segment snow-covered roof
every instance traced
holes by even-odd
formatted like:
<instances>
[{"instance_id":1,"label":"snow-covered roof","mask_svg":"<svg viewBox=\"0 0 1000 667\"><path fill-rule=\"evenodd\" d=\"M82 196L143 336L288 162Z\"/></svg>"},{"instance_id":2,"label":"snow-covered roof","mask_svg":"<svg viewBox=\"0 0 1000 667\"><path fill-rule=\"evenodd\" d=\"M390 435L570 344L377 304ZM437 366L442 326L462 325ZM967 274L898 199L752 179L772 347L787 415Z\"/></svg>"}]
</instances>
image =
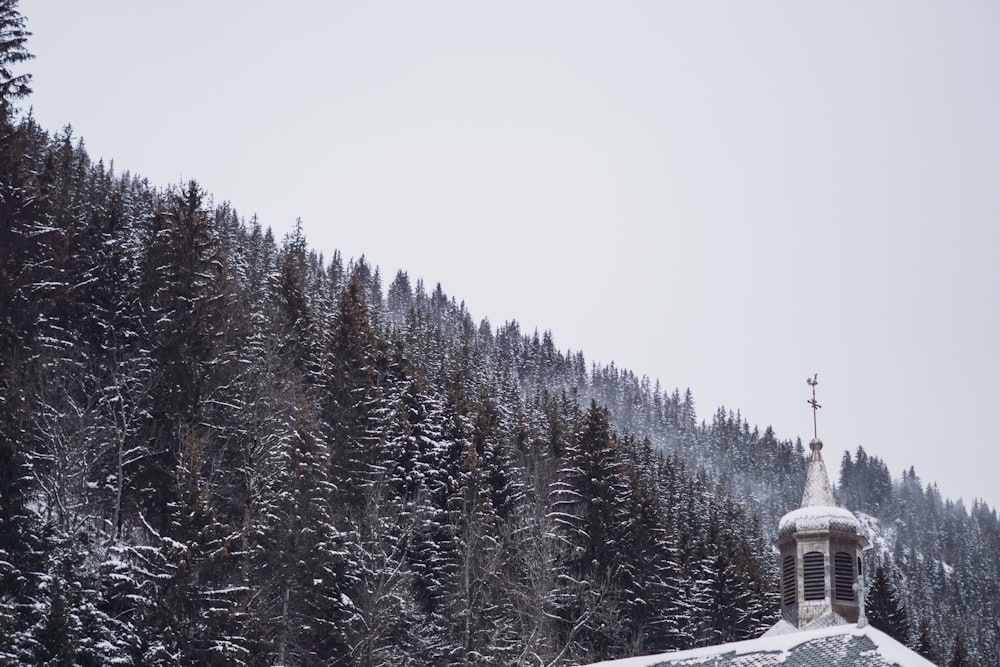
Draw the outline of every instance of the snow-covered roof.
<instances>
[{"instance_id":1,"label":"snow-covered roof","mask_svg":"<svg viewBox=\"0 0 1000 667\"><path fill-rule=\"evenodd\" d=\"M856 534L859 530L859 524L853 513L846 509L830 505L832 506L812 506L802 507L785 514L780 520L778 530L779 536L783 536L791 532L803 532L831 530Z\"/></svg>"},{"instance_id":2,"label":"snow-covered roof","mask_svg":"<svg viewBox=\"0 0 1000 667\"><path fill-rule=\"evenodd\" d=\"M802 500L800 508L789 512L780 519L778 533L780 538L794 532L823 531L830 530L858 534L860 525L855 516L848 510L837 507L825 465L821 453L823 442L817 438L810 442L812 457L808 468Z\"/></svg>"},{"instance_id":3,"label":"snow-covered roof","mask_svg":"<svg viewBox=\"0 0 1000 667\"><path fill-rule=\"evenodd\" d=\"M870 626L860 628L855 625L836 626L702 648L656 655L594 663L591 667L768 667L774 666L789 667L935 667L932 663L877 629Z\"/></svg>"}]
</instances>

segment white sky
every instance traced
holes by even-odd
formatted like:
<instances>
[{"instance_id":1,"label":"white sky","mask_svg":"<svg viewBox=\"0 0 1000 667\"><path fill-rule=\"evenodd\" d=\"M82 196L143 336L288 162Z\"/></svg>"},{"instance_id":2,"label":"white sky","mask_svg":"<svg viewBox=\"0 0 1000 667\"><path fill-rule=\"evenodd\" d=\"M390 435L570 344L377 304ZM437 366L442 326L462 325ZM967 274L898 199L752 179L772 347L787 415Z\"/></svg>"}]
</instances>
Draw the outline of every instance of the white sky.
<instances>
[{"instance_id":1,"label":"white sky","mask_svg":"<svg viewBox=\"0 0 1000 667\"><path fill-rule=\"evenodd\" d=\"M300 217L313 247L373 261L388 285L399 267L465 302L474 317L552 330L558 345L694 392L702 418L723 404L782 437L812 437L806 378L819 371L820 431L834 477L844 448L864 447L886 460L895 477L909 464L947 496L1000 503L996 419L1000 387L1000 267L1000 4L993 2L579 2L269 2L242 0L21 0L32 36L35 117L52 132L70 123L92 153L163 186L192 177L247 218L255 213L280 236Z\"/></svg>"}]
</instances>

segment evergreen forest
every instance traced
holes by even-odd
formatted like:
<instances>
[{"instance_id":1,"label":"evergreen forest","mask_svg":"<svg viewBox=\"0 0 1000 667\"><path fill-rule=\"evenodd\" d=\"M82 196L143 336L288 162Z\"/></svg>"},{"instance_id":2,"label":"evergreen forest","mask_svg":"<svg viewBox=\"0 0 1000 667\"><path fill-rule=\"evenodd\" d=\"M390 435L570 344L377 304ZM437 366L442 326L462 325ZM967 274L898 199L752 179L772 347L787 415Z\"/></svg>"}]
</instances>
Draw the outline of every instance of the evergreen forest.
<instances>
[{"instance_id":1,"label":"evergreen forest","mask_svg":"<svg viewBox=\"0 0 1000 667\"><path fill-rule=\"evenodd\" d=\"M808 461L801 443L755 427L725 407L699 419L692 394L557 347L553 335L474 318L463 302L401 271L385 284L378 268L363 258L324 257L308 245L302 225L278 240L264 223L214 199L195 181L162 187L92 159L70 128L48 131L21 108L29 87L26 25L15 0L0 0L0 665L233 665L560 666L757 637L778 619L777 572L770 544L781 515L799 505ZM1000 665L1000 523L993 507L946 500L910 468L895 479L881 460L860 448L840 461L838 499L860 516L875 547L866 553L873 621L940 664Z\"/></svg>"}]
</instances>

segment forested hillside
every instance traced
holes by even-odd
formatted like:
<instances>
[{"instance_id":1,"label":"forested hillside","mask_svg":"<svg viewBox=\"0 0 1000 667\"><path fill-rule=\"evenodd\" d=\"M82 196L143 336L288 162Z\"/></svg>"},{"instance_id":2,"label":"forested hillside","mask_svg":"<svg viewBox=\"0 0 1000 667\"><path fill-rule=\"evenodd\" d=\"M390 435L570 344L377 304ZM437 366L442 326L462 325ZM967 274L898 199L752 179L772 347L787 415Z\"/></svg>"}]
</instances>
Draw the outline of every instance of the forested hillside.
<instances>
[{"instance_id":1,"label":"forested hillside","mask_svg":"<svg viewBox=\"0 0 1000 667\"><path fill-rule=\"evenodd\" d=\"M0 664L464 665L562 665L754 637L776 620L774 564L769 542L781 515L799 504L805 472L804 448L721 408L707 421L698 421L693 397L616 367L588 365L582 353L559 351L551 335L475 320L463 304L401 271L384 289L379 271L364 259L324 258L309 248L301 226L282 240L226 203L216 205L196 182L163 188L91 160L68 128L52 134L10 105L28 89L6 85L0 121ZM907 606L913 643L920 621L942 654L959 638L981 665L998 664L1000 527L994 509L945 501L911 471L895 483L881 462L861 451L842 462L841 502L872 517L873 564L883 565ZM15 34L21 26L8 1L0 29ZM6 50L6 70L24 39Z\"/></svg>"},{"instance_id":2,"label":"forested hillside","mask_svg":"<svg viewBox=\"0 0 1000 667\"><path fill-rule=\"evenodd\" d=\"M560 664L755 636L774 619L767 541L736 501L680 459L655 449L649 440L612 428L609 410L582 397L598 388L580 355L562 355L547 337L524 336L515 325L478 324L438 287L430 293L400 273L383 296L379 274L364 261L323 260L308 248L300 229L279 243L255 221L245 224L228 205L212 206L196 183L160 190L131 175L93 164L68 129L51 137L29 118L13 124L8 115L2 130L0 346L3 362L0 410L0 582L3 661L15 664L476 664ZM653 420L681 419L676 402L658 394Z\"/></svg>"}]
</instances>

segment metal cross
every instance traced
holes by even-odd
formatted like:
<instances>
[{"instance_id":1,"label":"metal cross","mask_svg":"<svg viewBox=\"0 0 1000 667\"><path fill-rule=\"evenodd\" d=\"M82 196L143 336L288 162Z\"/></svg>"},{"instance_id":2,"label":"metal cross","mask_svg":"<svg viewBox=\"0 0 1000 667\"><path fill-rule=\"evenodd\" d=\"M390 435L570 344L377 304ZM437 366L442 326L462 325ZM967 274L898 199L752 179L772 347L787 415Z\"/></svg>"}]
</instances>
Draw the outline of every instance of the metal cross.
<instances>
[{"instance_id":1,"label":"metal cross","mask_svg":"<svg viewBox=\"0 0 1000 667\"><path fill-rule=\"evenodd\" d=\"M865 607L865 599L867 592L867 585L865 587L863 575L859 575L856 581L852 586L858 598L859 606L859 614L857 626L860 628L865 628L868 624Z\"/></svg>"},{"instance_id":2,"label":"metal cross","mask_svg":"<svg viewBox=\"0 0 1000 667\"><path fill-rule=\"evenodd\" d=\"M814 421L814 439L818 439L817 420L817 410L822 407L816 400L816 390L815 388L818 383L818 372L811 378L807 378L807 382L812 388L812 399L806 402L812 406Z\"/></svg>"}]
</instances>

